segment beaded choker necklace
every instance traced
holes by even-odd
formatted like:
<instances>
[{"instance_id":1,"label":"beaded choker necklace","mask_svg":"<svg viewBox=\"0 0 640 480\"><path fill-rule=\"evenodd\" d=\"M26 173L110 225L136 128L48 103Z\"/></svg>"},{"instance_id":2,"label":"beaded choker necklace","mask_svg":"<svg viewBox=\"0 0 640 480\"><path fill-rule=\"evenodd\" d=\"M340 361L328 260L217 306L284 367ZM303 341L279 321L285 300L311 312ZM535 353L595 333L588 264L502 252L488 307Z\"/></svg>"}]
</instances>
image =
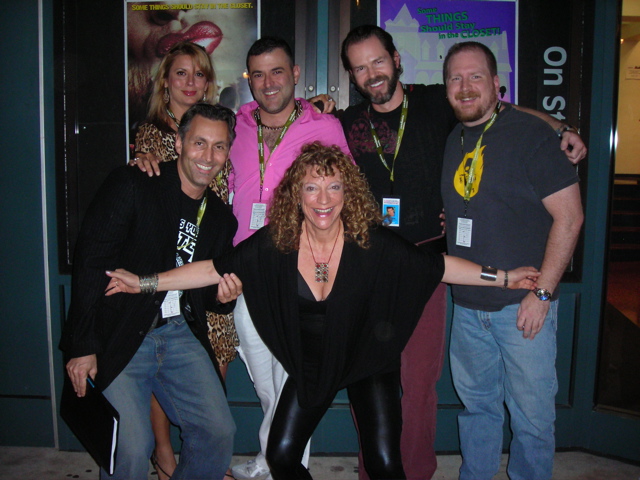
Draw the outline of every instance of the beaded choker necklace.
<instances>
[{"instance_id":1,"label":"beaded choker necklace","mask_svg":"<svg viewBox=\"0 0 640 480\"><path fill-rule=\"evenodd\" d=\"M270 126L262 124L259 110L259 106L254 112L254 117L257 123L262 126L262 128L270 130L279 130L283 129L285 125L277 126ZM297 100L295 100L295 115L292 122L296 120L302 112L302 107L301 103Z\"/></svg>"}]
</instances>

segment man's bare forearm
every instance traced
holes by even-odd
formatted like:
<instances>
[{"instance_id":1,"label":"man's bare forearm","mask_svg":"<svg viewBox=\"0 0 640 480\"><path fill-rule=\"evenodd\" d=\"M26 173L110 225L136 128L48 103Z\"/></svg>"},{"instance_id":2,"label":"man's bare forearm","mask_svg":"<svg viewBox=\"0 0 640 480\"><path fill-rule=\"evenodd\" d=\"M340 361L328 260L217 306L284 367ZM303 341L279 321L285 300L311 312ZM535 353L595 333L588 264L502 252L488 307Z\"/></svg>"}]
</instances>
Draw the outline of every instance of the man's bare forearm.
<instances>
[{"instance_id":1,"label":"man's bare forearm","mask_svg":"<svg viewBox=\"0 0 640 480\"><path fill-rule=\"evenodd\" d=\"M544 258L540 269L541 274L537 281L538 287L546 289L551 292L555 291L572 256L577 242L583 221L583 215L578 184L574 184L544 199L543 202L554 220L548 236Z\"/></svg>"}]
</instances>

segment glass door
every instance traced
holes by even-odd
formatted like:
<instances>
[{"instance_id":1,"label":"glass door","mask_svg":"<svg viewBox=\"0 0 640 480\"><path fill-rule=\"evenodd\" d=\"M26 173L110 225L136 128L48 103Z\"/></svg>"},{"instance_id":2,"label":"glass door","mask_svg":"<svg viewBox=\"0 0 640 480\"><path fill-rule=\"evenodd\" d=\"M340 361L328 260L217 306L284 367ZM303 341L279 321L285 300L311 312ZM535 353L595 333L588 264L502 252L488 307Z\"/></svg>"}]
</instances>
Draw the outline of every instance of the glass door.
<instances>
[{"instance_id":1,"label":"glass door","mask_svg":"<svg viewBox=\"0 0 640 480\"><path fill-rule=\"evenodd\" d=\"M610 200L609 235L606 289L597 395L597 404L600 409L640 417L640 384L637 380L640 369L640 160L637 153L640 149L640 51L640 0L623 0L620 27L620 38L618 68L618 101L616 125L617 129Z\"/></svg>"}]
</instances>

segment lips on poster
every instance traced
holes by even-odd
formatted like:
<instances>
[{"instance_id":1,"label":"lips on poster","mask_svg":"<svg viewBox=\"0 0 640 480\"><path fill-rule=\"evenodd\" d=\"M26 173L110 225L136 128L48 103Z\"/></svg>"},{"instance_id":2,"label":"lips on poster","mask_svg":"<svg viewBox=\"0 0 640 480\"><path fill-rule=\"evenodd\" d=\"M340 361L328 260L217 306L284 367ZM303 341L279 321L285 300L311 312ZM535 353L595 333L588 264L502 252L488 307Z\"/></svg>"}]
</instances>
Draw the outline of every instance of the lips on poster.
<instances>
[{"instance_id":1,"label":"lips on poster","mask_svg":"<svg viewBox=\"0 0 640 480\"><path fill-rule=\"evenodd\" d=\"M187 40L203 46L210 56L216 75L221 103L235 110L252 99L244 74L246 53L251 45L258 37L259 0L237 3L193 3L187 4L177 1L167 1L125 2L126 13L128 86L128 111L130 128L143 121L146 116L152 79L162 58L176 42Z\"/></svg>"},{"instance_id":2,"label":"lips on poster","mask_svg":"<svg viewBox=\"0 0 640 480\"><path fill-rule=\"evenodd\" d=\"M378 0L378 24L393 36L396 47L400 53L404 70L402 81L406 83L430 84L443 83L442 65L447 52L453 44L466 41L477 41L489 47L496 57L501 85L506 87L501 98L506 101L517 103L517 2L513 0L481 1L471 0Z\"/></svg>"}]
</instances>

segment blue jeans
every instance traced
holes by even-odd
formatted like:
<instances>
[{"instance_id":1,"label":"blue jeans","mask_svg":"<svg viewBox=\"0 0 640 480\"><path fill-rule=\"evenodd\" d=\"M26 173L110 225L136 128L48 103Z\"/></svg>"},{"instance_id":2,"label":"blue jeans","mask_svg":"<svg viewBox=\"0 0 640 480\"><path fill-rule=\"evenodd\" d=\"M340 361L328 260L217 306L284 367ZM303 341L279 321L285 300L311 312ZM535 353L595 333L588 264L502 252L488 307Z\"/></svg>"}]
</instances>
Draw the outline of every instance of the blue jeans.
<instances>
[{"instance_id":1,"label":"blue jeans","mask_svg":"<svg viewBox=\"0 0 640 480\"><path fill-rule=\"evenodd\" d=\"M154 448L154 440L150 420L150 407L151 393L155 395L171 422L180 428L183 443L178 466L172 476L172 480L189 479L222 479L231 461L235 428L222 386L209 356L204 348L193 334L182 316L170 318L167 324L148 333L139 349L125 368L103 393L120 413L120 427L114 476L109 476L106 471L101 470L101 479L146 480L149 466L149 459Z\"/></svg>"},{"instance_id":2,"label":"blue jeans","mask_svg":"<svg viewBox=\"0 0 640 480\"><path fill-rule=\"evenodd\" d=\"M502 450L504 414L504 402L509 410L513 435L507 471L511 480L536 480L551 479L555 446L554 428L555 414L555 396L558 388L555 368L558 301L553 301L550 305L542 330L531 340L523 338L523 333L516 328L516 321L519 304L507 306L499 312L486 312L468 309L455 305L451 336L450 355L452 374L455 388L465 408L458 418L461 449L463 460L460 472L460 480L489 480L498 472Z\"/></svg>"}]
</instances>

